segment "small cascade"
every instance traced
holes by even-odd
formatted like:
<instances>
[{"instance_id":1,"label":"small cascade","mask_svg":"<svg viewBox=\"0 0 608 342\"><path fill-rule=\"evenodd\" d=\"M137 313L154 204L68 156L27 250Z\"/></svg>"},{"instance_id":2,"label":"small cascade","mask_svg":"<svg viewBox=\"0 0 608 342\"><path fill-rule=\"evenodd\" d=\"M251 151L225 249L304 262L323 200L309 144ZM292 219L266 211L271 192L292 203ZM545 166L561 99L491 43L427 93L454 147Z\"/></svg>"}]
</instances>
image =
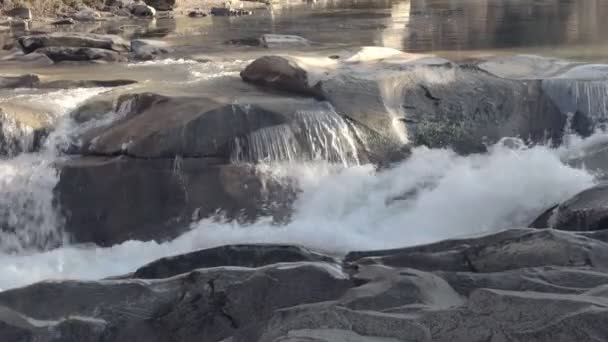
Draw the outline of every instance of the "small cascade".
<instances>
[{"instance_id":1,"label":"small cascade","mask_svg":"<svg viewBox=\"0 0 608 342\"><path fill-rule=\"evenodd\" d=\"M0 157L12 157L20 153L32 151L34 149L36 140L36 133L33 128L16 120L15 118L8 114L0 111Z\"/></svg>"},{"instance_id":2,"label":"small cascade","mask_svg":"<svg viewBox=\"0 0 608 342\"><path fill-rule=\"evenodd\" d=\"M35 130L30 137L26 134L23 138L21 148L25 152L0 160L0 227L0 253L18 253L38 248L46 249L58 246L65 242L65 237L61 230L62 220L55 207L53 199L53 192L58 180L58 173L54 165L60 150L64 147L75 127L67 114L78 105L104 90L92 88L86 89L62 90L44 94L20 95L19 99L25 104L34 104L42 101L46 103L49 117L54 124L54 128L38 152L31 152L31 149L23 148L35 143ZM9 130L15 132L10 125L3 125L2 130Z\"/></svg>"},{"instance_id":3,"label":"small cascade","mask_svg":"<svg viewBox=\"0 0 608 342\"><path fill-rule=\"evenodd\" d=\"M290 123L272 126L259 129L243 137L236 139L233 149L233 159L238 162L269 162L286 161L290 162L303 161L326 161L341 164L346 167L360 164L360 159L358 147L358 140L355 133L348 123L328 104L323 103L321 108L311 108L297 110L294 114Z\"/></svg>"},{"instance_id":4,"label":"small cascade","mask_svg":"<svg viewBox=\"0 0 608 342\"><path fill-rule=\"evenodd\" d=\"M563 112L568 113L581 113L590 118L594 126L603 124L608 121L608 81L604 80L584 80L562 79L549 79L542 82L545 91Z\"/></svg>"}]
</instances>

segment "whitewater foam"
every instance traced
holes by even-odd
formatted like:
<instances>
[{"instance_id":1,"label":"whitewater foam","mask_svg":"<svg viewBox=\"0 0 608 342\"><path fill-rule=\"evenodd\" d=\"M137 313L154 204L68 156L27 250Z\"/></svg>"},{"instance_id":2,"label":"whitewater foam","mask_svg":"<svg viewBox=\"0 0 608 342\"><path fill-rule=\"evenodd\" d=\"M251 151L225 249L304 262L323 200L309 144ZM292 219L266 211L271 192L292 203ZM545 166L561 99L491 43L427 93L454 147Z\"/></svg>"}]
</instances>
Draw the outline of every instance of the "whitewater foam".
<instances>
[{"instance_id":1,"label":"whitewater foam","mask_svg":"<svg viewBox=\"0 0 608 342\"><path fill-rule=\"evenodd\" d=\"M0 288L5 289L20 286L44 279L61 278L95 279L132 272L139 266L161 257L224 244L265 242L299 244L336 254L354 250L400 247L456 237L480 234L512 227L526 226L537 215L548 207L565 199L593 184L593 177L585 171L567 166L559 160L568 147L556 150L541 146L527 148L520 144L508 144L498 143L485 155L459 156L450 150L415 148L410 158L390 169L378 171L367 165L344 168L340 165L318 162L260 165L260 168L279 178L288 175L296 179L302 191L296 202L292 222L279 227L264 219L247 226L207 219L193 224L192 230L172 241L165 243L130 241L108 248L69 246L34 254L7 255L0 253Z\"/></svg>"}]
</instances>

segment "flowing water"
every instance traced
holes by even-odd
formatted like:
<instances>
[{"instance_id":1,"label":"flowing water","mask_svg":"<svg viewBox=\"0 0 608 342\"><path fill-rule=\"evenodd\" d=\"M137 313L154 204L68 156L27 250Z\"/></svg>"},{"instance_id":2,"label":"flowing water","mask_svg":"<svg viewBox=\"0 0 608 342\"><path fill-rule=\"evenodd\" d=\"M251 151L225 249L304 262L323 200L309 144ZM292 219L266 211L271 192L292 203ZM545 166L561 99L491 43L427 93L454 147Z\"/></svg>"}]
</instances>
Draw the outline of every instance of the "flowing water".
<instances>
[{"instance_id":1,"label":"flowing water","mask_svg":"<svg viewBox=\"0 0 608 342\"><path fill-rule=\"evenodd\" d=\"M152 91L169 95L220 96L235 100L261 95L259 90L240 81L239 72L250 60L266 52L250 47L223 44L228 40L245 38L269 32L301 35L319 44L306 53L326 52L350 46L381 45L412 51L434 51L443 56L466 59L480 54L526 52L578 58L602 62L606 55L607 3L601 0L559 1L490 0L486 1L426 0L388 1L321 1L305 5L277 7L249 17L195 20L183 18L168 22L159 20L142 32L161 32L176 48L176 55L164 60L125 65L63 66L42 68L0 67L0 72L8 74L35 72L48 79L85 78L91 79L132 78L139 84L116 90L82 89L37 92L22 90L0 93L0 107L9 102L40 109L55 128L39 152L18 152L31 150L35 139L31 130L15 126L3 126L17 141L8 157L0 159L0 221L8 223L0 235L0 290L51 278L95 279L132 272L136 268L157 258L228 243L279 242L300 244L338 254L353 250L399 247L527 225L542 211L595 183L591 173L563 164L562 159L577 154L591 142L608 139L608 134L599 132L586 140L570 137L560 149L542 146L526 147L506 141L490 147L487 154L460 156L447 149L414 148L410 158L380 172L362 160L357 146L358 132L328 105L298 110L292 123L259 130L236 142L232 158L239 162L258 162L258 169L278 178L289 177L301 188L290 223L279 226L264 218L247 225L208 219L193 224L190 231L167 243L130 241L108 248L68 244L62 229L62 220L55 207L52 194L59 177L52 164L61 157L60 151L79 128L67 114L92 96L115 96L121 92ZM566 93L578 93L576 106L602 117L606 117L606 81L581 85L556 79L547 84L547 91L558 99ZM401 110L390 99L398 84L383 84L387 108ZM46 245L46 250L31 249L35 245Z\"/></svg>"}]
</instances>

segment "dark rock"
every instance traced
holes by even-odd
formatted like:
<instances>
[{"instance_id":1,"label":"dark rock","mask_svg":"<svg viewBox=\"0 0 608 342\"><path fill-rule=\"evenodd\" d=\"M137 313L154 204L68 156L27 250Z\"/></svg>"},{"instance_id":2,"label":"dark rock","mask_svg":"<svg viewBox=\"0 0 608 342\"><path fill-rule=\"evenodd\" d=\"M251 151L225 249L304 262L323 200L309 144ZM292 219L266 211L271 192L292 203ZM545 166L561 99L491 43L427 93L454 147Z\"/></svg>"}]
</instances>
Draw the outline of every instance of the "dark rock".
<instances>
[{"instance_id":1,"label":"dark rock","mask_svg":"<svg viewBox=\"0 0 608 342\"><path fill-rule=\"evenodd\" d=\"M0 88L10 88L8 89L17 88L34 88L39 86L40 80L38 76L31 74L27 74L29 75L13 76L14 77L8 76L4 76L0 77Z\"/></svg>"},{"instance_id":2,"label":"dark rock","mask_svg":"<svg viewBox=\"0 0 608 342\"><path fill-rule=\"evenodd\" d=\"M206 17L207 15L207 13L199 9L195 9L188 12L188 16L192 18L197 18Z\"/></svg>"},{"instance_id":3,"label":"dark rock","mask_svg":"<svg viewBox=\"0 0 608 342\"><path fill-rule=\"evenodd\" d=\"M216 16L240 16L251 15L254 13L253 12L249 10L220 7L213 7L210 12L211 15Z\"/></svg>"},{"instance_id":4,"label":"dark rock","mask_svg":"<svg viewBox=\"0 0 608 342\"><path fill-rule=\"evenodd\" d=\"M79 157L59 164L60 178L55 190L55 196L65 218L65 230L75 242L92 242L106 247L132 239L161 241L174 238L186 231L192 222L220 213L229 218L248 220L254 219L261 215L281 217L288 214L288 207L293 199L293 191L262 177L251 166L225 164L225 160L209 158L180 158L138 159L123 157Z\"/></svg>"},{"instance_id":5,"label":"dark rock","mask_svg":"<svg viewBox=\"0 0 608 342\"><path fill-rule=\"evenodd\" d=\"M77 123L80 124L94 120L99 120L103 118L114 111L115 107L114 103L112 101L104 100L93 100L87 102L79 107L77 109L70 113L71 118Z\"/></svg>"},{"instance_id":6,"label":"dark rock","mask_svg":"<svg viewBox=\"0 0 608 342\"><path fill-rule=\"evenodd\" d=\"M266 56L257 59L246 67L240 74L244 81L267 86L271 86L279 90L288 91L320 98L324 97L322 91L318 85L310 85L308 73L305 69L299 66L295 60L286 57L274 56Z\"/></svg>"},{"instance_id":7,"label":"dark rock","mask_svg":"<svg viewBox=\"0 0 608 342\"><path fill-rule=\"evenodd\" d=\"M261 44L260 40L257 38L239 38L235 39L232 39L225 42L227 44L234 45L255 46L260 46Z\"/></svg>"},{"instance_id":8,"label":"dark rock","mask_svg":"<svg viewBox=\"0 0 608 342\"><path fill-rule=\"evenodd\" d=\"M81 47L58 47L48 47L37 49L36 51L45 55L55 63L69 61L81 62L86 61L98 61L115 62L126 61L126 58L115 51L97 48Z\"/></svg>"},{"instance_id":9,"label":"dark rock","mask_svg":"<svg viewBox=\"0 0 608 342\"><path fill-rule=\"evenodd\" d=\"M599 269L606 269L608 265L608 251L606 243L571 233L549 229L538 230L532 229L521 229L519 230L509 230L496 234L476 239L454 240L447 240L436 244L392 250L369 252L351 252L344 259L348 262L356 262L360 264L379 264L395 267L407 267L431 271L439 270L450 271L480 272L484 273L497 272L520 268L546 266L562 266L575 267L592 266Z\"/></svg>"},{"instance_id":10,"label":"dark rock","mask_svg":"<svg viewBox=\"0 0 608 342\"><path fill-rule=\"evenodd\" d=\"M64 47L81 48L79 47L111 50L117 52L130 52L130 43L124 40L118 36L110 35L86 34L82 33L58 32L52 33L20 37L18 41L22 48L27 54L40 48L59 47Z\"/></svg>"},{"instance_id":11,"label":"dark rock","mask_svg":"<svg viewBox=\"0 0 608 342\"><path fill-rule=\"evenodd\" d=\"M602 230L608 228L608 184L604 183L583 191L561 204L556 208L551 210L551 214L543 214L531 225L534 227L544 226L556 229L574 231L587 231Z\"/></svg>"},{"instance_id":12,"label":"dark rock","mask_svg":"<svg viewBox=\"0 0 608 342\"><path fill-rule=\"evenodd\" d=\"M154 17L156 14L156 10L152 7L145 4L136 4L131 7L131 14L138 17Z\"/></svg>"},{"instance_id":13,"label":"dark rock","mask_svg":"<svg viewBox=\"0 0 608 342\"><path fill-rule=\"evenodd\" d=\"M131 80L123 80L117 79L119 80L60 80L47 82L43 82L39 87L49 89L59 89L82 88L107 87L116 87L128 85L132 84L137 83L137 81Z\"/></svg>"},{"instance_id":14,"label":"dark rock","mask_svg":"<svg viewBox=\"0 0 608 342\"><path fill-rule=\"evenodd\" d=\"M58 26L67 25L74 25L75 23L74 19L70 18L62 18L64 19L60 19L53 22L52 25Z\"/></svg>"},{"instance_id":15,"label":"dark rock","mask_svg":"<svg viewBox=\"0 0 608 342\"><path fill-rule=\"evenodd\" d=\"M5 12L6 15L10 17L18 18L26 20L31 20L32 18L32 13L30 9L25 7L17 7Z\"/></svg>"},{"instance_id":16,"label":"dark rock","mask_svg":"<svg viewBox=\"0 0 608 342\"><path fill-rule=\"evenodd\" d=\"M176 5L176 1L174 0L144 0L146 4L152 7L157 10L162 11L168 11L173 10Z\"/></svg>"},{"instance_id":17,"label":"dark rock","mask_svg":"<svg viewBox=\"0 0 608 342\"><path fill-rule=\"evenodd\" d=\"M154 279L141 280L125 277L100 281L51 281L0 292L0 338L58 342L95 341L129 342L140 337L155 342L185 341L264 342L313 342L488 341L585 341L591 338L600 341L608 339L608 293L606 265L600 261L576 266L582 249L588 250L590 260L608 253L608 246L601 238L608 238L608 230L590 233L573 233L517 229L475 238L445 241L429 245L395 250L351 253L342 268L331 258L297 247L266 245L225 246L160 260L144 267L133 275L152 272ZM478 251L491 249L496 256L494 266L457 271L442 268L432 273L391 263L386 256L402 254L400 265L404 263L406 252L433 253L448 252L457 248ZM552 267L559 253L574 262ZM486 252L484 263L473 257L472 262L489 266ZM459 262L445 263L448 268Z\"/></svg>"},{"instance_id":18,"label":"dark rock","mask_svg":"<svg viewBox=\"0 0 608 342\"><path fill-rule=\"evenodd\" d=\"M311 261L335 262L334 259L312 251L302 247L286 245L230 245L207 249L186 254L160 259L140 268L133 274L133 278L144 279L154 279L167 278L201 268L210 268L222 266L228 266L249 267L254 268L278 263Z\"/></svg>"},{"instance_id":19,"label":"dark rock","mask_svg":"<svg viewBox=\"0 0 608 342\"><path fill-rule=\"evenodd\" d=\"M334 106L337 112L385 138L396 148L405 145L426 145L430 147L450 147L462 154L486 151L486 145L497 142L500 138L516 136L534 142L560 142L568 116L561 112L544 93L540 81L523 81L502 79L475 68L457 66L443 59L405 54L394 50L378 48L366 48L352 55L337 59L300 57L268 56L257 59L241 73L243 80L280 90L294 92L326 100Z\"/></svg>"}]
</instances>

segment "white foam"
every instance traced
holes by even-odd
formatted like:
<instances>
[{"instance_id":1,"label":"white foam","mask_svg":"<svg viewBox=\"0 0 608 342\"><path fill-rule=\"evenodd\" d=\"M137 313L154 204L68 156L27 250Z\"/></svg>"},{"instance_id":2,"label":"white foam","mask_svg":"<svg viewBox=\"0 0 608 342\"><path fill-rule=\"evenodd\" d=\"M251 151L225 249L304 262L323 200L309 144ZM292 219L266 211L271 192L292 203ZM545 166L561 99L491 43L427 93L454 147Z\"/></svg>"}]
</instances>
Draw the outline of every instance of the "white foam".
<instances>
[{"instance_id":1,"label":"white foam","mask_svg":"<svg viewBox=\"0 0 608 342\"><path fill-rule=\"evenodd\" d=\"M488 154L463 157L447 150L432 150L422 147L414 149L412 157L391 169L377 172L370 166L358 166L345 169L339 166L325 163L313 163L263 166L277 177L291 175L296 178L303 191L295 204L295 211L292 222L283 226L272 225L267 219L248 226L204 220L193 225L191 231L170 242L164 243L130 241L110 248L82 248L71 246L35 254L8 255L0 253L0 288L7 289L50 278L98 279L103 277L127 273L146 263L161 257L229 243L292 243L339 254L351 250L373 249L399 247L500 230L505 228L525 226L546 208L569 197L593 184L593 177L585 171L572 168L559 161L566 148L555 150L544 147L510 149L499 143Z\"/></svg>"}]
</instances>

